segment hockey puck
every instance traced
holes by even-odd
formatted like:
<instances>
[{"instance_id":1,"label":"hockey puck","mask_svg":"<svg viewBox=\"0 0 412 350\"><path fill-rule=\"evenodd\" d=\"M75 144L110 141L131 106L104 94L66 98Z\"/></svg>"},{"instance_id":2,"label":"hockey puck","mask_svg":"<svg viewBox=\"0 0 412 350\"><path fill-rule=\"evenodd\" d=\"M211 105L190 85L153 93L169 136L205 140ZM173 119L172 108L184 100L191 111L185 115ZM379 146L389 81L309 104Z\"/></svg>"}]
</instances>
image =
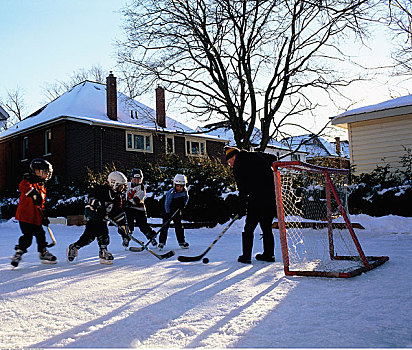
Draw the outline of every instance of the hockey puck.
<instances>
[{"instance_id":1,"label":"hockey puck","mask_svg":"<svg viewBox=\"0 0 412 350\"><path fill-rule=\"evenodd\" d=\"M204 259L203 257L203 263L206 264L209 262L209 259L205 257Z\"/></svg>"}]
</instances>

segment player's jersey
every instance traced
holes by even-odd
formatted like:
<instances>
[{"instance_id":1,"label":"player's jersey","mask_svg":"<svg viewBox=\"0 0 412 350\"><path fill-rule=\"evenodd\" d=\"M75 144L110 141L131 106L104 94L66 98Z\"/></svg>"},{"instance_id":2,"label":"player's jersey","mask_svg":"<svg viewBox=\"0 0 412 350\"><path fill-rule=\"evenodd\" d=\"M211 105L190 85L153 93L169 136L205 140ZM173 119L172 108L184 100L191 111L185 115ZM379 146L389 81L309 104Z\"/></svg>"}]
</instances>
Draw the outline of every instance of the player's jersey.
<instances>
[{"instance_id":1,"label":"player's jersey","mask_svg":"<svg viewBox=\"0 0 412 350\"><path fill-rule=\"evenodd\" d=\"M43 182L31 182L30 177L26 177L20 182L19 186L19 190L21 193L15 217L16 220L28 223L37 225L41 225L43 217L42 210L44 209L44 205L46 196L46 190ZM35 196L40 196L40 198L36 198L39 205L35 204L32 196L30 196L35 190L38 194Z\"/></svg>"},{"instance_id":2,"label":"player's jersey","mask_svg":"<svg viewBox=\"0 0 412 350\"><path fill-rule=\"evenodd\" d=\"M145 209L144 200L146 196L146 192L144 184L139 184L133 187L132 186L130 182L128 182L127 185L128 187L126 196L127 200L127 206L130 208L136 209L138 210L145 211Z\"/></svg>"},{"instance_id":3,"label":"player's jersey","mask_svg":"<svg viewBox=\"0 0 412 350\"><path fill-rule=\"evenodd\" d=\"M123 211L123 207L121 195L120 193L115 193L108 184L103 185L98 185L93 188L90 192L88 198L88 203L85 207L85 216L87 221L103 221L106 215L108 215L113 218ZM92 204L97 200L102 206L96 207Z\"/></svg>"}]
</instances>

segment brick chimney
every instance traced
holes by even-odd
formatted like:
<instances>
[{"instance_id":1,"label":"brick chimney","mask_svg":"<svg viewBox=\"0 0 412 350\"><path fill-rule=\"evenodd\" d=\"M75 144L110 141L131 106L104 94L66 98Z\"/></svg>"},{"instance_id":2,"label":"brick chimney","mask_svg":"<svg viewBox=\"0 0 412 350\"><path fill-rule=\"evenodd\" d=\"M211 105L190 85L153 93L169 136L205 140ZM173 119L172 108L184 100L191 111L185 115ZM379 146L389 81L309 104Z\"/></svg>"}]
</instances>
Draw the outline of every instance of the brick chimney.
<instances>
[{"instance_id":1,"label":"brick chimney","mask_svg":"<svg viewBox=\"0 0 412 350\"><path fill-rule=\"evenodd\" d=\"M340 141L340 137L335 137L336 145L336 152L340 157L341 153L341 148Z\"/></svg>"},{"instance_id":2,"label":"brick chimney","mask_svg":"<svg viewBox=\"0 0 412 350\"><path fill-rule=\"evenodd\" d=\"M106 79L106 88L107 96L106 100L107 104L107 115L111 120L115 121L119 120L117 118L117 95L116 76L115 78L111 70L109 75Z\"/></svg>"},{"instance_id":3,"label":"brick chimney","mask_svg":"<svg viewBox=\"0 0 412 350\"><path fill-rule=\"evenodd\" d=\"M159 127L161 127L166 128L166 124L165 105L165 89L159 86L155 89L156 93L156 122Z\"/></svg>"}]
</instances>

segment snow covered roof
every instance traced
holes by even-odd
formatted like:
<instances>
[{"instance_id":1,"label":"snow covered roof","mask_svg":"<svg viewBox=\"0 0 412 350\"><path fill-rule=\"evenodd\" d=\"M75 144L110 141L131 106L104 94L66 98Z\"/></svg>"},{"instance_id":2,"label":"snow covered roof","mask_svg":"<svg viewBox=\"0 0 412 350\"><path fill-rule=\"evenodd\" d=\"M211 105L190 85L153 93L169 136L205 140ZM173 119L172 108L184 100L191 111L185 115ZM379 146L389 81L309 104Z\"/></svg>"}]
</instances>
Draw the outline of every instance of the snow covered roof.
<instances>
[{"instance_id":1,"label":"snow covered roof","mask_svg":"<svg viewBox=\"0 0 412 350\"><path fill-rule=\"evenodd\" d=\"M292 150L286 145L276 140L271 139L268 143L267 145L270 149L271 148L282 150L289 152ZM305 153L305 151L300 149L298 152L303 153Z\"/></svg>"},{"instance_id":2,"label":"snow covered roof","mask_svg":"<svg viewBox=\"0 0 412 350\"><path fill-rule=\"evenodd\" d=\"M332 125L337 125L350 123L360 121L382 118L402 115L407 114L411 114L412 118L412 94L411 94L376 104L358 108L345 112L334 117L332 121Z\"/></svg>"},{"instance_id":3,"label":"snow covered roof","mask_svg":"<svg viewBox=\"0 0 412 350\"><path fill-rule=\"evenodd\" d=\"M307 152L310 156L315 157L321 156L322 157L338 157L334 143L330 143L326 140L319 136L311 134L305 134L307 135L292 136L288 138L283 139L281 142L286 145L292 149L300 148L298 149L301 151ZM342 146L341 149L343 156L349 158L348 148Z\"/></svg>"},{"instance_id":4,"label":"snow covered roof","mask_svg":"<svg viewBox=\"0 0 412 350\"><path fill-rule=\"evenodd\" d=\"M156 123L156 111L149 107L118 92L117 95L117 121L110 120L106 112L106 85L89 81L84 81L74 87L23 120L0 134L0 139L22 131L46 124L61 118L68 119L91 124L96 124L117 127L123 127L156 130L161 130L167 132L178 132L195 133L194 130L172 118L166 116L166 128L160 128ZM197 135L202 137L217 138L212 136L202 135Z\"/></svg>"}]
</instances>

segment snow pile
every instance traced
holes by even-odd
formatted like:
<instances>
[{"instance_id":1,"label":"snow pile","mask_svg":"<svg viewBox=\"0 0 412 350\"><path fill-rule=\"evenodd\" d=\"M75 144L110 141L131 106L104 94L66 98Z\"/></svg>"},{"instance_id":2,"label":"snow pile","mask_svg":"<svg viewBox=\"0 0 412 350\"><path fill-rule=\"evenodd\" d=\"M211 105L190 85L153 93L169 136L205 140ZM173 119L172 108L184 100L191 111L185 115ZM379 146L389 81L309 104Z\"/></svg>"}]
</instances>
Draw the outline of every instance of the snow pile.
<instances>
[{"instance_id":1,"label":"snow pile","mask_svg":"<svg viewBox=\"0 0 412 350\"><path fill-rule=\"evenodd\" d=\"M72 347L83 348L163 348L210 347L216 348L351 347L412 347L411 314L412 305L410 295L412 281L410 269L412 254L412 219L393 216L374 218L365 215L351 216L351 221L361 223L366 229L357 231L358 237L367 255L388 255L391 260L376 269L351 279L339 279L292 277L284 277L278 235L276 231L276 263L270 264L253 260L251 265L244 265L236 261L241 252L241 235L244 219L237 221L207 255L210 259L210 264L178 262L176 258L160 261L147 252L135 253L123 250L120 237L114 228L110 228L111 243L109 249L115 256L114 264L109 266L99 264L97 242L80 249L78 261L70 264L65 261L66 247L80 236L84 227L51 225L57 240L57 245L49 250L58 257L58 265L40 265L35 244L31 246L17 269L11 270L10 258L20 233L18 224L11 220L0 225L0 348L28 347L37 348ZM226 225L219 225L213 228L186 230L186 237L191 249L183 250L178 248L173 229L170 229L166 248L176 250L176 255L197 255L211 243ZM262 243L256 230L254 253L261 251ZM140 233L135 232L137 238L145 239Z\"/></svg>"}]
</instances>

